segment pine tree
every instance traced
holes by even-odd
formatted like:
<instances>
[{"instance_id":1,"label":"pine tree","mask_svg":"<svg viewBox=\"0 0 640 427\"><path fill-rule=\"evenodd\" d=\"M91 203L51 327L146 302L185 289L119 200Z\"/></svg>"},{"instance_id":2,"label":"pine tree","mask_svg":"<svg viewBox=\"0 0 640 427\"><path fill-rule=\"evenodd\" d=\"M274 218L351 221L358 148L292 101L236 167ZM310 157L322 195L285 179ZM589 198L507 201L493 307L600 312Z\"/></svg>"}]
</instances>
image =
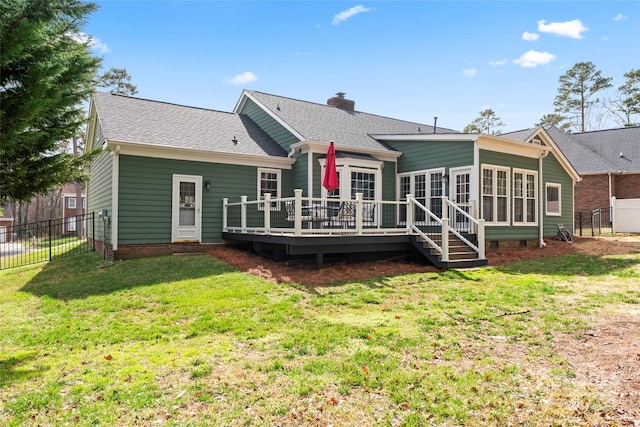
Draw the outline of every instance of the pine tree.
<instances>
[{"instance_id":1,"label":"pine tree","mask_svg":"<svg viewBox=\"0 0 640 427\"><path fill-rule=\"evenodd\" d=\"M96 9L96 5L78 0L3 0L0 4L0 39L2 43L0 60L0 202L5 200L28 201L36 195L45 193L68 182L84 180L83 166L90 154L77 157L63 149L63 144L77 134L86 117L82 104L94 90L96 74L100 60L90 55L89 41L81 42L79 34L87 16Z\"/></svg>"},{"instance_id":2,"label":"pine tree","mask_svg":"<svg viewBox=\"0 0 640 427\"><path fill-rule=\"evenodd\" d=\"M487 109L480 112L478 117L463 129L463 133L476 133L478 134L483 133L493 135L499 135L501 132L501 127L505 125L492 109Z\"/></svg>"},{"instance_id":3,"label":"pine tree","mask_svg":"<svg viewBox=\"0 0 640 427\"><path fill-rule=\"evenodd\" d=\"M113 94L114 93L128 95L135 95L137 92L137 86L131 83L131 77L126 69L111 68L100 77L98 86L106 88L111 88Z\"/></svg>"},{"instance_id":4,"label":"pine tree","mask_svg":"<svg viewBox=\"0 0 640 427\"><path fill-rule=\"evenodd\" d=\"M590 62L579 62L559 78L560 87L554 102L555 112L564 115L569 122L578 130L584 132L588 126L589 112L597 104L602 101L594 96L604 89L611 87L611 78L602 77L600 71L595 69L595 65Z\"/></svg>"}]
</instances>

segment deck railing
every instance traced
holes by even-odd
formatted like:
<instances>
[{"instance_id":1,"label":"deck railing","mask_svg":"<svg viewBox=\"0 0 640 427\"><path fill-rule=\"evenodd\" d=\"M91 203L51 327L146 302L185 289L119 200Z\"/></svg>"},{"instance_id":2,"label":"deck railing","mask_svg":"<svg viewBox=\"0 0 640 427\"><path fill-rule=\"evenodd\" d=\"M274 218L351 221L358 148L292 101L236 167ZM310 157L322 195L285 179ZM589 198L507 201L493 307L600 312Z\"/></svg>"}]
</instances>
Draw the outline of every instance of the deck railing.
<instances>
[{"instance_id":1,"label":"deck railing","mask_svg":"<svg viewBox=\"0 0 640 427\"><path fill-rule=\"evenodd\" d=\"M468 211L466 207L460 207L443 196L443 214L441 219L409 194L403 201L364 200L362 193L357 193L355 199L303 197L303 190L296 189L293 197L273 198L267 193L262 200L248 200L247 196L241 196L240 202L230 202L227 198L223 199L223 231L230 233L242 233L273 235L314 236L355 235L385 235L412 234L419 235L433 247L441 256L443 261L448 261L448 238L450 232L478 253L479 258L484 258L484 221L475 219ZM463 234L475 231L478 238L477 245L468 240ZM456 220L450 225L449 215L456 215Z\"/></svg>"}]
</instances>

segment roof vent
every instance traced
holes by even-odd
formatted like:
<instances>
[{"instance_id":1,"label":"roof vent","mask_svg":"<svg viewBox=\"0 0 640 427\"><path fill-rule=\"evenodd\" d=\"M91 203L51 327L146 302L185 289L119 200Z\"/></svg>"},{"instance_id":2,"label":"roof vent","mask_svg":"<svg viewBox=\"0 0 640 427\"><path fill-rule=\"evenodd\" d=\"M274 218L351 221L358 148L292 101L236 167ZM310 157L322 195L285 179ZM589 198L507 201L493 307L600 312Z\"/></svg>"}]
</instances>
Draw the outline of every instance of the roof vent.
<instances>
[{"instance_id":1,"label":"roof vent","mask_svg":"<svg viewBox=\"0 0 640 427\"><path fill-rule=\"evenodd\" d=\"M338 92L335 96L327 100L327 105L333 106L340 109L348 111L355 111L355 101L351 100L345 98L346 93L342 92Z\"/></svg>"}]
</instances>

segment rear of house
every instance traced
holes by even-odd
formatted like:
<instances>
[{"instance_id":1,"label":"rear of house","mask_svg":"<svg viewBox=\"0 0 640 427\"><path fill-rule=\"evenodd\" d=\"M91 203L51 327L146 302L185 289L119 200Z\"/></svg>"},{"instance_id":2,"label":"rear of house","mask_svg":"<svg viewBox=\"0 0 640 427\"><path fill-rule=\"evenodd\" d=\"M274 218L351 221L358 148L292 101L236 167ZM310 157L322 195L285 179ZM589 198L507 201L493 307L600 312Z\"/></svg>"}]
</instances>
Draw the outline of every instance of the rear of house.
<instances>
[{"instance_id":1,"label":"rear of house","mask_svg":"<svg viewBox=\"0 0 640 427\"><path fill-rule=\"evenodd\" d=\"M98 92L92 99L87 139L92 147L105 150L91 164L87 208L102 215L96 223L96 241L103 251L121 259L169 253L203 251L203 245L223 243L225 238L253 239L245 233L229 234L223 230L230 220L223 201L255 200L292 198L298 188L308 201L330 199L375 201L380 208L375 224L380 234L389 234L390 228L412 234L406 226L408 194L428 211L412 213L410 219L449 217L451 224L482 220L486 228L482 246L497 247L541 244L543 238L555 236L559 222L571 227L573 219L573 185L578 176L543 129L512 137L462 134L448 129L356 112L354 103L340 94L320 104L252 91L244 91L232 113L215 111ZM334 141L340 188L330 192L321 186L328 147ZM264 220L287 222L283 202L277 202L270 209L256 208L254 221L264 225ZM348 237L349 229L341 231L341 242L325 240L335 250L358 250L366 247L355 232ZM257 228L253 231L264 241L272 230ZM322 254L320 239L313 243ZM383 201L389 214L382 216Z\"/></svg>"}]
</instances>

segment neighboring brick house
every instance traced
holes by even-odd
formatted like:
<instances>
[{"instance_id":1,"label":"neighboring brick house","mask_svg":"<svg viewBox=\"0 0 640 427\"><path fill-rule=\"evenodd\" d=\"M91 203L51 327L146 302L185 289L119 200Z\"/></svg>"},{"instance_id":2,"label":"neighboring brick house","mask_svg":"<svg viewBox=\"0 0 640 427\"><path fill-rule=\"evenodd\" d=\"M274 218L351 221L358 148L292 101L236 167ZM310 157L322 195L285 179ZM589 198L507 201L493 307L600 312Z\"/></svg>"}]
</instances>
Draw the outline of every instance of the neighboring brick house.
<instances>
[{"instance_id":1,"label":"neighboring brick house","mask_svg":"<svg viewBox=\"0 0 640 427\"><path fill-rule=\"evenodd\" d=\"M594 209L611 207L611 199L633 199L640 198L640 126L615 129L567 134L556 127L550 127L547 131L583 179L575 185L574 208L575 212L589 213Z\"/></svg>"},{"instance_id":2,"label":"neighboring brick house","mask_svg":"<svg viewBox=\"0 0 640 427\"><path fill-rule=\"evenodd\" d=\"M86 214L86 195L84 187L81 191L81 200L77 199L76 184L66 184L62 190L62 217L69 220L64 221L63 226L64 228L63 233L76 232L76 224L75 217Z\"/></svg>"}]
</instances>

